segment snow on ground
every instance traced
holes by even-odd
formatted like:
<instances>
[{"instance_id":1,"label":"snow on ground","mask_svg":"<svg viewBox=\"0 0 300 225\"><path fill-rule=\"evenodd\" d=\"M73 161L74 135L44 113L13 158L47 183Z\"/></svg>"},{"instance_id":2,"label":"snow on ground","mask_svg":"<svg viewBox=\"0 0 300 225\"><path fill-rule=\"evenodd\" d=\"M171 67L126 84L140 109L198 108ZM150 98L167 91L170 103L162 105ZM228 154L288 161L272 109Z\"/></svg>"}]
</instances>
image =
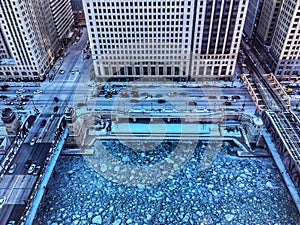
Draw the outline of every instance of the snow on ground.
<instances>
[{"instance_id":1,"label":"snow on ground","mask_svg":"<svg viewBox=\"0 0 300 225\"><path fill-rule=\"evenodd\" d=\"M93 168L97 162L97 156L89 157L89 161L80 156L70 157L61 157L57 163L53 177L48 186L48 193L44 197L35 224L47 225L74 224L168 224L276 224L300 224L300 218L277 169L271 158L237 158L234 153L237 149L226 143L211 165L204 170L198 170L205 153L203 143L198 145L192 158L177 173L160 183L149 185L130 186L112 182L106 179ZM133 152L116 141L111 141L111 145L105 143L112 156L121 160L120 155L126 156L126 162L130 164L139 164L133 160L145 160L144 166L148 166L152 159L154 164L158 162L158 157L166 157L170 154L170 150L165 154L160 154L163 144L146 154L140 153L140 157L132 156ZM114 154L114 149L119 149ZM109 150L110 146L115 148Z\"/></svg>"}]
</instances>

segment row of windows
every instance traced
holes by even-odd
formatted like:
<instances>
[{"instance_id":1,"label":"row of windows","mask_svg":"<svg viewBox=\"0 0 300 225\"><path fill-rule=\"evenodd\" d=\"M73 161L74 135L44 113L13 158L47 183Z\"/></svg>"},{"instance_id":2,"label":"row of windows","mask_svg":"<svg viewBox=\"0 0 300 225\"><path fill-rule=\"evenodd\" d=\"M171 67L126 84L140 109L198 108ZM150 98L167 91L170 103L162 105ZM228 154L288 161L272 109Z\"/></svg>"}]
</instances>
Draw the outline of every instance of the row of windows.
<instances>
[{"instance_id":1,"label":"row of windows","mask_svg":"<svg viewBox=\"0 0 300 225\"><path fill-rule=\"evenodd\" d=\"M99 22L103 26L126 26L124 25L131 26L164 26L189 24L189 20L185 21L183 21L183 15L181 16L173 16L175 15L165 18L150 18L138 16L128 18L126 18L130 16L123 16L125 15L116 18L112 16L107 20L108 17L104 16L103 15L103 19L101 16L96 16L89 15L89 18L90 22ZM100 20L98 18L101 17Z\"/></svg>"},{"instance_id":2,"label":"row of windows","mask_svg":"<svg viewBox=\"0 0 300 225\"><path fill-rule=\"evenodd\" d=\"M147 53L146 55L144 54L139 54L139 52L133 51L131 52L124 53L118 54L111 54L105 55L102 57L100 58L105 58L102 60L119 60L123 61L134 60L132 61L145 59L150 60L159 60L161 59L165 61L170 60L179 60L179 61L188 59L189 55L185 54L182 54L182 52L178 51L178 54L160 54L162 55L157 54L153 54Z\"/></svg>"},{"instance_id":3,"label":"row of windows","mask_svg":"<svg viewBox=\"0 0 300 225\"><path fill-rule=\"evenodd\" d=\"M189 27L146 27L122 27L103 27L103 25L100 29L100 27L95 28L91 27L91 33L98 32L107 32L106 35L106 36L110 35L110 36L115 33L117 36L117 34L121 35L121 32L132 32L133 37L135 34L136 36L136 32L152 32L148 35L152 35L156 33L154 32L158 32L159 34L163 32L176 31L185 32L189 32ZM103 36L106 34L102 34Z\"/></svg>"},{"instance_id":4,"label":"row of windows","mask_svg":"<svg viewBox=\"0 0 300 225\"><path fill-rule=\"evenodd\" d=\"M189 24L190 15L178 14L174 14L168 15L164 14L160 15L134 15L136 16L130 15L126 15L122 14L117 17L116 16L111 14L109 15L101 15L89 14L88 18L91 22L93 19L96 23L100 20L101 24L113 23L116 24L118 23L119 26L125 25L130 22L132 26L133 25L138 25L141 23L148 24L152 24L149 22L153 22L153 26L154 24L161 25L165 25L172 24L173 20L173 24L184 23L181 21L185 19L185 23Z\"/></svg>"},{"instance_id":5,"label":"row of windows","mask_svg":"<svg viewBox=\"0 0 300 225\"><path fill-rule=\"evenodd\" d=\"M175 8L169 7L167 8L97 8L92 9L88 8L87 11L88 13L92 13L93 12L95 14L101 13L99 14L120 14L118 13L127 14L147 14L151 15L152 14L153 16L157 14L176 13L181 13L185 12L190 13L192 9L188 8Z\"/></svg>"},{"instance_id":6,"label":"row of windows","mask_svg":"<svg viewBox=\"0 0 300 225\"><path fill-rule=\"evenodd\" d=\"M192 5L191 0L187 1L185 0L177 1L179 0L175 0L171 1L170 0L166 1L124 1L126 2L118 1L113 1L107 2L109 1L97 2L92 2L94 3L87 2L87 7L106 7L104 6L111 7L148 7L152 6L155 7L155 6L159 7L163 7L168 6L166 7L175 6L184 6L186 1L186 6L190 6Z\"/></svg>"}]
</instances>

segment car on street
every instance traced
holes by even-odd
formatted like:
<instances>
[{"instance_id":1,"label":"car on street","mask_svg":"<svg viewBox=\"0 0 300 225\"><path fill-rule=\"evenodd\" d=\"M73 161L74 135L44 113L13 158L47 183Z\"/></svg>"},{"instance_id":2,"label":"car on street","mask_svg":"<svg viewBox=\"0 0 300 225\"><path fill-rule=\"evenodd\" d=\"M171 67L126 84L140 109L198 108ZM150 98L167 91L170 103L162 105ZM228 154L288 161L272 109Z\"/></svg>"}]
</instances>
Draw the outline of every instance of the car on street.
<instances>
[{"instance_id":1,"label":"car on street","mask_svg":"<svg viewBox=\"0 0 300 225\"><path fill-rule=\"evenodd\" d=\"M197 103L192 101L193 102L188 102L188 105L191 106L197 106Z\"/></svg>"},{"instance_id":2,"label":"car on street","mask_svg":"<svg viewBox=\"0 0 300 225\"><path fill-rule=\"evenodd\" d=\"M33 146L35 143L37 138L35 137L34 136L30 142L30 146Z\"/></svg>"},{"instance_id":3,"label":"car on street","mask_svg":"<svg viewBox=\"0 0 300 225\"><path fill-rule=\"evenodd\" d=\"M166 102L167 101L163 99L159 99L158 102L160 104L162 104Z\"/></svg>"},{"instance_id":4,"label":"car on street","mask_svg":"<svg viewBox=\"0 0 300 225\"><path fill-rule=\"evenodd\" d=\"M52 115L51 114L50 121L53 121L54 119L54 115Z\"/></svg>"},{"instance_id":5,"label":"car on street","mask_svg":"<svg viewBox=\"0 0 300 225\"><path fill-rule=\"evenodd\" d=\"M232 105L231 101L228 101L228 100L224 102L224 105L229 105L227 106Z\"/></svg>"},{"instance_id":6,"label":"car on street","mask_svg":"<svg viewBox=\"0 0 300 225\"><path fill-rule=\"evenodd\" d=\"M32 93L37 94L39 94L43 92L41 90L37 90Z\"/></svg>"},{"instance_id":7,"label":"car on street","mask_svg":"<svg viewBox=\"0 0 300 225\"><path fill-rule=\"evenodd\" d=\"M59 108L58 106L55 106L53 110L53 112L58 112Z\"/></svg>"},{"instance_id":8,"label":"car on street","mask_svg":"<svg viewBox=\"0 0 300 225\"><path fill-rule=\"evenodd\" d=\"M219 97L221 98L219 99L228 99L229 97L225 95L223 95Z\"/></svg>"},{"instance_id":9,"label":"car on street","mask_svg":"<svg viewBox=\"0 0 300 225\"><path fill-rule=\"evenodd\" d=\"M40 126L41 128L45 127L47 121L45 119L41 121Z\"/></svg>"},{"instance_id":10,"label":"car on street","mask_svg":"<svg viewBox=\"0 0 300 225\"><path fill-rule=\"evenodd\" d=\"M10 174L14 173L15 170L17 165L15 162L13 165L11 165L8 171L9 175Z\"/></svg>"},{"instance_id":11,"label":"car on street","mask_svg":"<svg viewBox=\"0 0 300 225\"><path fill-rule=\"evenodd\" d=\"M240 99L242 98L238 95L234 95L230 98L235 99Z\"/></svg>"},{"instance_id":12,"label":"car on street","mask_svg":"<svg viewBox=\"0 0 300 225\"><path fill-rule=\"evenodd\" d=\"M33 172L33 175L37 175L39 173L41 166L36 166Z\"/></svg>"},{"instance_id":13,"label":"car on street","mask_svg":"<svg viewBox=\"0 0 300 225\"><path fill-rule=\"evenodd\" d=\"M59 72L61 73L59 74L64 74L65 71L61 69Z\"/></svg>"},{"instance_id":14,"label":"car on street","mask_svg":"<svg viewBox=\"0 0 300 225\"><path fill-rule=\"evenodd\" d=\"M169 92L168 95L169 97L173 97L178 95L178 93L174 91L173 92Z\"/></svg>"},{"instance_id":15,"label":"car on street","mask_svg":"<svg viewBox=\"0 0 300 225\"><path fill-rule=\"evenodd\" d=\"M291 88L286 88L285 91L287 93L292 93L293 91L293 89Z\"/></svg>"},{"instance_id":16,"label":"car on street","mask_svg":"<svg viewBox=\"0 0 300 225\"><path fill-rule=\"evenodd\" d=\"M112 98L112 94L111 93L107 93L107 95L106 93L104 97L107 98Z\"/></svg>"},{"instance_id":17,"label":"car on street","mask_svg":"<svg viewBox=\"0 0 300 225\"><path fill-rule=\"evenodd\" d=\"M3 195L0 199L0 208L2 208L5 203L6 199L5 195L4 197Z\"/></svg>"},{"instance_id":18,"label":"car on street","mask_svg":"<svg viewBox=\"0 0 300 225\"><path fill-rule=\"evenodd\" d=\"M32 163L28 170L28 174L32 174L34 171L36 167L36 164L33 163L33 165Z\"/></svg>"},{"instance_id":19,"label":"car on street","mask_svg":"<svg viewBox=\"0 0 300 225\"><path fill-rule=\"evenodd\" d=\"M54 101L57 102L59 102L59 98L58 97L54 97Z\"/></svg>"},{"instance_id":20,"label":"car on street","mask_svg":"<svg viewBox=\"0 0 300 225\"><path fill-rule=\"evenodd\" d=\"M15 103L11 102L8 101L4 103L7 105L13 105Z\"/></svg>"},{"instance_id":21,"label":"car on street","mask_svg":"<svg viewBox=\"0 0 300 225\"><path fill-rule=\"evenodd\" d=\"M217 96L208 96L208 99L217 99Z\"/></svg>"},{"instance_id":22,"label":"car on street","mask_svg":"<svg viewBox=\"0 0 300 225\"><path fill-rule=\"evenodd\" d=\"M24 169L27 169L31 166L32 162L32 160L27 160L24 167L26 168Z\"/></svg>"},{"instance_id":23,"label":"car on street","mask_svg":"<svg viewBox=\"0 0 300 225\"><path fill-rule=\"evenodd\" d=\"M72 69L71 74L75 74L75 70L73 70Z\"/></svg>"},{"instance_id":24,"label":"car on street","mask_svg":"<svg viewBox=\"0 0 300 225\"><path fill-rule=\"evenodd\" d=\"M33 98L33 95L27 95L24 97L28 99L29 98Z\"/></svg>"},{"instance_id":25,"label":"car on street","mask_svg":"<svg viewBox=\"0 0 300 225\"><path fill-rule=\"evenodd\" d=\"M19 94L17 94L16 93L15 98L23 98L23 95Z\"/></svg>"}]
</instances>

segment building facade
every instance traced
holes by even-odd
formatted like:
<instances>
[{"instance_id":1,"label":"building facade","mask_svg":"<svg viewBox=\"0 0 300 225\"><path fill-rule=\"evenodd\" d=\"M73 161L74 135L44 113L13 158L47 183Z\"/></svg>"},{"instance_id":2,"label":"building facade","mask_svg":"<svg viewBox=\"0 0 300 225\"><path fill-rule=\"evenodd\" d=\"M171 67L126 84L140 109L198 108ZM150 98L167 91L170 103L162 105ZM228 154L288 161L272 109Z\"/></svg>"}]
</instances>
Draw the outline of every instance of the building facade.
<instances>
[{"instance_id":1,"label":"building facade","mask_svg":"<svg viewBox=\"0 0 300 225\"><path fill-rule=\"evenodd\" d=\"M58 23L58 16L52 13L54 9L49 0L30 0L26 1L12 0L1 0L0 5L0 80L39 80L44 79L45 75L50 68L54 61L61 44L60 38L67 32L63 29L69 29L69 27L64 27ZM60 20L64 20L62 15Z\"/></svg>"},{"instance_id":2,"label":"building facade","mask_svg":"<svg viewBox=\"0 0 300 225\"><path fill-rule=\"evenodd\" d=\"M54 54L57 48L55 40L56 36L53 23L51 23L51 14L44 14L42 7L46 7L47 5L42 6L40 1L35 0L29 1L5 0L0 2L0 18L1 22L0 39L1 44L0 48L2 53L0 63L0 80L11 79L40 79L46 71L49 65L54 59ZM42 18L45 23L39 23Z\"/></svg>"},{"instance_id":3,"label":"building facade","mask_svg":"<svg viewBox=\"0 0 300 225\"><path fill-rule=\"evenodd\" d=\"M264 45L270 45L271 41L277 21L278 16L281 8L282 0L264 0L263 3L261 12L260 16L256 35L261 43Z\"/></svg>"},{"instance_id":4,"label":"building facade","mask_svg":"<svg viewBox=\"0 0 300 225\"><path fill-rule=\"evenodd\" d=\"M84 26L86 25L85 20L85 18L84 13L82 0L71 0L71 5L74 17L74 21L76 26Z\"/></svg>"},{"instance_id":5,"label":"building facade","mask_svg":"<svg viewBox=\"0 0 300 225\"><path fill-rule=\"evenodd\" d=\"M267 61L273 73L280 81L293 80L300 80L300 7L300 2L297 0L272 1L274 6L272 12L275 12L272 17L267 18L263 17L269 12L271 7L267 4L270 0L264 2L267 6L263 6L260 21L260 25L265 24L271 24L269 28L261 26L257 32L257 38L262 46L267 46L266 50L268 57ZM269 22L265 20L269 18ZM263 32L265 35L261 35Z\"/></svg>"},{"instance_id":6,"label":"building facade","mask_svg":"<svg viewBox=\"0 0 300 225\"><path fill-rule=\"evenodd\" d=\"M50 6L54 21L58 37L62 41L67 37L74 23L74 21L71 4L70 0L51 0L50 2Z\"/></svg>"},{"instance_id":7,"label":"building facade","mask_svg":"<svg viewBox=\"0 0 300 225\"><path fill-rule=\"evenodd\" d=\"M253 34L256 33L258 19L260 14L263 1L261 0L250 0L249 3L245 21L244 29L243 31L247 38L252 39Z\"/></svg>"},{"instance_id":8,"label":"building facade","mask_svg":"<svg viewBox=\"0 0 300 225\"><path fill-rule=\"evenodd\" d=\"M83 8L82 0L71 0L71 4L72 8L73 11L77 11L81 10L82 12Z\"/></svg>"},{"instance_id":9,"label":"building facade","mask_svg":"<svg viewBox=\"0 0 300 225\"><path fill-rule=\"evenodd\" d=\"M270 52L272 57L271 58L272 60L271 67L274 71L274 75L281 80L296 80L300 79L300 2L297 0L285 0L282 6L275 29L271 44Z\"/></svg>"},{"instance_id":10,"label":"building facade","mask_svg":"<svg viewBox=\"0 0 300 225\"><path fill-rule=\"evenodd\" d=\"M84 0L83 2L95 71L96 76L103 79L116 78L134 79L141 78L167 78L179 80L225 79L230 79L233 74L244 23L248 0L221 0L217 1L211 0L206 1L200 0L169 0L165 1L155 0L129 0L125 1L109 0Z\"/></svg>"},{"instance_id":11,"label":"building facade","mask_svg":"<svg viewBox=\"0 0 300 225\"><path fill-rule=\"evenodd\" d=\"M196 1L197 3L193 17L195 21L193 33L192 58L191 63L191 78L194 80L205 80L214 79L230 80L234 72L240 43L242 35L248 3L246 0L224 0L222 1L209 0L205 1Z\"/></svg>"}]
</instances>

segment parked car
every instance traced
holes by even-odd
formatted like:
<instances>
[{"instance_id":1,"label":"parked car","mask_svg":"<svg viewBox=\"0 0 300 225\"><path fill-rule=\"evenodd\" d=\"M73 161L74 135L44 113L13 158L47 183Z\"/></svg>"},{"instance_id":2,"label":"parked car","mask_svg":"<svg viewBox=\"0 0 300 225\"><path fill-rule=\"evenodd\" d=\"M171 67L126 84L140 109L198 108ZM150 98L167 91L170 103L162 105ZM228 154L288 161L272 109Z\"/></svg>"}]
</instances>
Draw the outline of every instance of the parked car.
<instances>
[{"instance_id":1,"label":"parked car","mask_svg":"<svg viewBox=\"0 0 300 225\"><path fill-rule=\"evenodd\" d=\"M166 102L167 101L163 99L159 99L158 102L160 104L162 104Z\"/></svg>"},{"instance_id":2,"label":"parked car","mask_svg":"<svg viewBox=\"0 0 300 225\"><path fill-rule=\"evenodd\" d=\"M64 74L65 71L61 69L60 72L60 74Z\"/></svg>"},{"instance_id":3,"label":"parked car","mask_svg":"<svg viewBox=\"0 0 300 225\"><path fill-rule=\"evenodd\" d=\"M71 74L75 74L75 70L73 70L72 69Z\"/></svg>"},{"instance_id":4,"label":"parked car","mask_svg":"<svg viewBox=\"0 0 300 225\"><path fill-rule=\"evenodd\" d=\"M57 102L59 101L59 98L58 97L54 97L54 101Z\"/></svg>"},{"instance_id":5,"label":"parked car","mask_svg":"<svg viewBox=\"0 0 300 225\"><path fill-rule=\"evenodd\" d=\"M14 172L16 168L17 164L16 163L12 165L11 165L8 171L9 174L15 173Z\"/></svg>"}]
</instances>

